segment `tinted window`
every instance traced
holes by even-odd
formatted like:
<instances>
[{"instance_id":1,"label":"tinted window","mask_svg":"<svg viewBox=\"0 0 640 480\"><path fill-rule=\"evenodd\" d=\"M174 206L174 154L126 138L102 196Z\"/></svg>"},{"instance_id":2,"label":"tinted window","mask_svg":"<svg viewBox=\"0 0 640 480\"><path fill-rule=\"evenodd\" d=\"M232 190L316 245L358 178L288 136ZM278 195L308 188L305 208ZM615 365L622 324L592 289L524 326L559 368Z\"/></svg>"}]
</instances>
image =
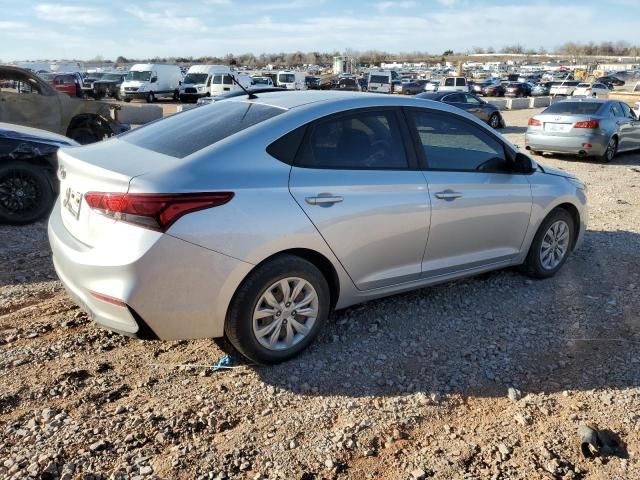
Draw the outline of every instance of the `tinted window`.
<instances>
[{"instance_id":1,"label":"tinted window","mask_svg":"<svg viewBox=\"0 0 640 480\"><path fill-rule=\"evenodd\" d=\"M136 129L120 137L123 140L144 148L167 155L182 158L209 146L245 129L283 113L284 110L269 106L245 102L233 102L226 101L215 103L172 116L144 127Z\"/></svg>"},{"instance_id":2,"label":"tinted window","mask_svg":"<svg viewBox=\"0 0 640 480\"><path fill-rule=\"evenodd\" d=\"M464 96L461 94L452 94L445 96L442 100L447 103L463 103L464 101Z\"/></svg>"},{"instance_id":3,"label":"tinted window","mask_svg":"<svg viewBox=\"0 0 640 480\"><path fill-rule=\"evenodd\" d=\"M422 146L426 157L428 168L438 170L465 171L498 172L510 171L502 144L476 126L454 116L414 111L412 114Z\"/></svg>"},{"instance_id":4,"label":"tinted window","mask_svg":"<svg viewBox=\"0 0 640 480\"><path fill-rule=\"evenodd\" d=\"M456 86L465 86L466 84L466 80L463 78L457 78L456 81Z\"/></svg>"},{"instance_id":5,"label":"tinted window","mask_svg":"<svg viewBox=\"0 0 640 480\"><path fill-rule=\"evenodd\" d=\"M454 86L454 79L452 78L446 78L445 81L445 86Z\"/></svg>"},{"instance_id":6,"label":"tinted window","mask_svg":"<svg viewBox=\"0 0 640 480\"><path fill-rule=\"evenodd\" d=\"M552 105L543 111L544 114L571 115L573 114L578 115L593 115L601 108L602 104L595 102L580 102L562 101Z\"/></svg>"},{"instance_id":7,"label":"tinted window","mask_svg":"<svg viewBox=\"0 0 640 480\"><path fill-rule=\"evenodd\" d=\"M628 117L635 118L635 114L631 109L626 103L620 103L620 107L621 106L625 117Z\"/></svg>"},{"instance_id":8,"label":"tinted window","mask_svg":"<svg viewBox=\"0 0 640 480\"><path fill-rule=\"evenodd\" d=\"M372 83L376 83L385 84L390 82L390 80L388 76L376 75L372 75L370 78L369 82Z\"/></svg>"},{"instance_id":9,"label":"tinted window","mask_svg":"<svg viewBox=\"0 0 640 480\"><path fill-rule=\"evenodd\" d=\"M312 168L361 169L365 168L376 169L402 169L407 168L408 164L395 112L389 111L376 112L368 111L338 117L317 123L312 126L300 150L300 154L295 165Z\"/></svg>"},{"instance_id":10,"label":"tinted window","mask_svg":"<svg viewBox=\"0 0 640 480\"><path fill-rule=\"evenodd\" d=\"M476 97L470 94L466 94L464 95L465 101L465 103L474 105L478 105L482 104L481 100L480 100Z\"/></svg>"},{"instance_id":11,"label":"tinted window","mask_svg":"<svg viewBox=\"0 0 640 480\"><path fill-rule=\"evenodd\" d=\"M624 115L622 109L618 103L617 102L611 104L611 112L612 116L617 117L623 117Z\"/></svg>"}]
</instances>

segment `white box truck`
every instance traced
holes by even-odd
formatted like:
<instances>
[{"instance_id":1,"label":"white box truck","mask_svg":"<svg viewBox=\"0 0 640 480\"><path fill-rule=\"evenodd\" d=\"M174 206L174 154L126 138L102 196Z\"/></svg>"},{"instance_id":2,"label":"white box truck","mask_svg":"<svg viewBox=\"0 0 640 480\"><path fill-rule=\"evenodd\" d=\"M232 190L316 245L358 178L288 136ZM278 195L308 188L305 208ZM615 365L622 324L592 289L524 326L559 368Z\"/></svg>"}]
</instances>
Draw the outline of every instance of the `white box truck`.
<instances>
[{"instance_id":1,"label":"white box truck","mask_svg":"<svg viewBox=\"0 0 640 480\"><path fill-rule=\"evenodd\" d=\"M179 97L182 102L196 102L198 98L209 96L211 95L211 85L213 78L217 73L222 74L229 71L229 67L218 65L192 65L187 71L179 90Z\"/></svg>"},{"instance_id":2,"label":"white box truck","mask_svg":"<svg viewBox=\"0 0 640 480\"><path fill-rule=\"evenodd\" d=\"M306 80L305 82L306 76L305 72L295 71L279 71L277 77L277 86L283 88L295 90L307 90Z\"/></svg>"},{"instance_id":3,"label":"white box truck","mask_svg":"<svg viewBox=\"0 0 640 480\"><path fill-rule=\"evenodd\" d=\"M178 99L179 93L179 88L183 78L182 73L179 66L167 64L135 64L130 69L120 89L121 97L125 102L130 102L133 98L144 99L150 103L160 98L167 98Z\"/></svg>"}]
</instances>

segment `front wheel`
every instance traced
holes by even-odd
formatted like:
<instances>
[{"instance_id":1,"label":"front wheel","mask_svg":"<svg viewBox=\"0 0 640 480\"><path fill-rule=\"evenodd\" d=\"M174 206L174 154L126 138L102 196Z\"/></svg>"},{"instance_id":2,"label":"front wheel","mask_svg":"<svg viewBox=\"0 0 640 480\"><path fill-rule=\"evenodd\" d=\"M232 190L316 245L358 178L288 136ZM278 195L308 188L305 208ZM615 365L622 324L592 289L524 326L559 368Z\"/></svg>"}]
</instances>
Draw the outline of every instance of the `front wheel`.
<instances>
[{"instance_id":1,"label":"front wheel","mask_svg":"<svg viewBox=\"0 0 640 480\"><path fill-rule=\"evenodd\" d=\"M148 104L149 103L154 103L156 99L156 98L153 92L149 92L149 93L146 100Z\"/></svg>"},{"instance_id":2,"label":"front wheel","mask_svg":"<svg viewBox=\"0 0 640 480\"><path fill-rule=\"evenodd\" d=\"M46 215L51 210L54 200L54 194L49 183L47 174L43 167L23 162L13 162L0 166L0 222L15 225L32 223Z\"/></svg>"},{"instance_id":3,"label":"front wheel","mask_svg":"<svg viewBox=\"0 0 640 480\"><path fill-rule=\"evenodd\" d=\"M548 215L539 228L533 241L523 267L526 274L535 278L548 278L556 274L565 262L573 245L576 226L572 217L565 209L557 208Z\"/></svg>"},{"instance_id":4,"label":"front wheel","mask_svg":"<svg viewBox=\"0 0 640 480\"><path fill-rule=\"evenodd\" d=\"M498 129L500 127L501 123L500 119L500 115L496 113L494 113L490 116L488 124L494 129Z\"/></svg>"},{"instance_id":5,"label":"front wheel","mask_svg":"<svg viewBox=\"0 0 640 480\"><path fill-rule=\"evenodd\" d=\"M230 307L225 324L225 333L228 339L239 352L252 361L262 364L271 364L283 362L299 354L311 343L328 317L330 306L330 295L327 280L315 265L301 258L290 255L283 255L268 261L251 272L237 291Z\"/></svg>"}]
</instances>

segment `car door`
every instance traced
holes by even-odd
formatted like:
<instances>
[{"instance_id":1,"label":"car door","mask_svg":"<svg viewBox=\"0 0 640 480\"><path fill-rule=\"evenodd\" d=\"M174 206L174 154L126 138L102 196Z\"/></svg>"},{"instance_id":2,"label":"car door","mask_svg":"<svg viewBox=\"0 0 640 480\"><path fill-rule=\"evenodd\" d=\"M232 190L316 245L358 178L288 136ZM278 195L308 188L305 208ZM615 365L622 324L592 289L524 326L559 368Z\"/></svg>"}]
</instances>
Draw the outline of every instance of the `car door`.
<instances>
[{"instance_id":1,"label":"car door","mask_svg":"<svg viewBox=\"0 0 640 480\"><path fill-rule=\"evenodd\" d=\"M487 108L485 108L485 103L472 94L466 93L463 96L465 108L466 111L471 114L483 121L488 122L489 118L489 112Z\"/></svg>"},{"instance_id":2,"label":"car door","mask_svg":"<svg viewBox=\"0 0 640 480\"><path fill-rule=\"evenodd\" d=\"M414 148L406 148L410 141L408 130L398 109L358 110L326 117L309 125L290 174L290 191L346 270L358 289L366 290L409 281L420 277L422 259L429 229L429 199L427 185L423 174L417 167Z\"/></svg>"},{"instance_id":3,"label":"car door","mask_svg":"<svg viewBox=\"0 0 640 480\"><path fill-rule=\"evenodd\" d=\"M614 117L617 127L619 137L618 150L621 151L630 150L640 148L640 124L631 110L629 106L622 102L612 102L611 113Z\"/></svg>"},{"instance_id":4,"label":"car door","mask_svg":"<svg viewBox=\"0 0 640 480\"><path fill-rule=\"evenodd\" d=\"M0 88L0 122L12 123L64 134L61 130L61 108L58 94L54 89L47 88L21 72L2 72L1 77L5 83Z\"/></svg>"},{"instance_id":5,"label":"car door","mask_svg":"<svg viewBox=\"0 0 640 480\"><path fill-rule=\"evenodd\" d=\"M463 93L455 92L442 97L441 101L448 104L456 107L465 110L470 106L465 103Z\"/></svg>"},{"instance_id":6,"label":"car door","mask_svg":"<svg viewBox=\"0 0 640 480\"><path fill-rule=\"evenodd\" d=\"M499 138L474 122L457 115L420 108L407 111L415 141L426 169L425 174L429 187L431 202L431 224L428 242L423 262L423 277L443 275L489 265L509 264L521 251L524 238L529 225L532 205L531 187L526 175L515 172L504 145Z\"/></svg>"}]
</instances>

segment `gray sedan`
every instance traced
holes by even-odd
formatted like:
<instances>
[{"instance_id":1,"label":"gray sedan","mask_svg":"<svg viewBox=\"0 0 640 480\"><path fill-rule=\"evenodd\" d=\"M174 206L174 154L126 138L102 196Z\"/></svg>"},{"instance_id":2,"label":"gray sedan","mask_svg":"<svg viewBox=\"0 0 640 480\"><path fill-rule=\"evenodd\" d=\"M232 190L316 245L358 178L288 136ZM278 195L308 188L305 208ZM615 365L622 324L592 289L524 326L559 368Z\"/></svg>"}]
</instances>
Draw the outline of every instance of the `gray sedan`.
<instances>
[{"instance_id":1,"label":"gray sedan","mask_svg":"<svg viewBox=\"0 0 640 480\"><path fill-rule=\"evenodd\" d=\"M430 100L443 102L462 109L475 116L479 119L489 124L494 129L502 128L506 125L498 107L481 99L474 94L463 92L440 92L436 93L424 93L416 95L416 98L421 98Z\"/></svg>"},{"instance_id":2,"label":"gray sedan","mask_svg":"<svg viewBox=\"0 0 640 480\"><path fill-rule=\"evenodd\" d=\"M305 91L258 94L256 98L237 97L184 112L95 145L59 151L60 195L48 223L55 268L71 297L100 325L139 338L182 339L226 336L241 353L255 362L272 363L287 360L309 346L333 310L389 295L517 264L531 277L546 278L555 274L582 240L587 220L585 184L565 172L539 166L499 134L469 114L445 104L406 97L345 92Z\"/></svg>"},{"instance_id":3,"label":"gray sedan","mask_svg":"<svg viewBox=\"0 0 640 480\"><path fill-rule=\"evenodd\" d=\"M617 153L640 148L640 124L635 113L626 103L613 100L588 99L565 100L554 104L529 120L525 138L526 149L539 154L545 152L567 154L576 154L580 156L592 156L603 162L610 162Z\"/></svg>"}]
</instances>

